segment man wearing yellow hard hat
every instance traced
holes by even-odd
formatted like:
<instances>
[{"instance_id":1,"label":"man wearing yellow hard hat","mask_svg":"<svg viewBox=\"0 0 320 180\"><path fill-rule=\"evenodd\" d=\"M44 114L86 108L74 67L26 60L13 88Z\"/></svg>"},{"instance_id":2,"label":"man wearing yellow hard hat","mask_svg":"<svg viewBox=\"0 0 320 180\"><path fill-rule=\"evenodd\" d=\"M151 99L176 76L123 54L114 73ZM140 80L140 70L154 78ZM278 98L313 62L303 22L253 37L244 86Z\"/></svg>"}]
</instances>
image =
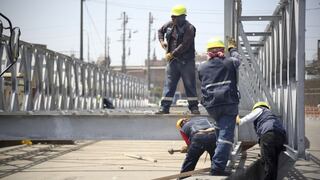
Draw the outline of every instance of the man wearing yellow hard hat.
<instances>
[{"instance_id":1,"label":"man wearing yellow hard hat","mask_svg":"<svg viewBox=\"0 0 320 180\"><path fill-rule=\"evenodd\" d=\"M171 18L172 20L162 26L158 31L158 38L162 47L166 52L165 59L167 60L166 75L160 110L155 114L168 114L170 109L179 79L182 78L189 106L188 107L192 114L200 114L198 107L198 100L196 91L195 68L195 46L194 42L195 34L196 30L194 26L186 20L186 9L184 5L177 5L172 8L171 13Z\"/></svg>"},{"instance_id":2,"label":"man wearing yellow hard hat","mask_svg":"<svg viewBox=\"0 0 320 180\"><path fill-rule=\"evenodd\" d=\"M237 119L237 124L241 125L249 122L253 122L255 130L259 139L259 144L261 148L261 157L264 165L265 175L264 180L270 180L277 179L278 160L280 152L286 149L283 146L286 141L286 132L279 117L275 116L270 109L270 107L267 102L257 102L253 107L253 111L241 119Z\"/></svg>"},{"instance_id":3,"label":"man wearing yellow hard hat","mask_svg":"<svg viewBox=\"0 0 320 180\"><path fill-rule=\"evenodd\" d=\"M213 125L210 123L207 117L194 117L190 118L182 118L177 121L176 126L185 142L188 145L182 148L181 152L186 151L187 153L186 157L184 161L181 169L181 173L194 170L199 159L202 154L206 151L210 154L210 160L212 160L216 146L216 138Z\"/></svg>"},{"instance_id":4,"label":"man wearing yellow hard hat","mask_svg":"<svg viewBox=\"0 0 320 180\"><path fill-rule=\"evenodd\" d=\"M205 62L200 64L198 68L199 78L201 82L201 86L202 98L201 102L206 109L209 115L213 117L215 121L217 141L217 146L213 157L211 175L230 175L230 172L225 172L226 165L232 148L234 136L234 132L236 121L236 117L238 113L239 95L237 87L237 70L240 64L240 56L235 47L235 43L233 39L229 39L228 46L229 57L226 56L224 51L225 47L224 43L218 38L215 38L208 41L207 46L207 54L208 60Z\"/></svg>"}]
</instances>

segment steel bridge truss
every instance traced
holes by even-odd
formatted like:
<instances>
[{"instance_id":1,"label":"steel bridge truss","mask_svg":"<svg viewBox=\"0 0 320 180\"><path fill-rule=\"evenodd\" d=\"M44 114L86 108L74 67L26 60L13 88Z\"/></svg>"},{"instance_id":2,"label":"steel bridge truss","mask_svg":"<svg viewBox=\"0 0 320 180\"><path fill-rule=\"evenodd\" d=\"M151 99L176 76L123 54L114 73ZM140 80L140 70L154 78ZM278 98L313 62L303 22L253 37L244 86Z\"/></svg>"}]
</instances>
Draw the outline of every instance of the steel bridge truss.
<instances>
[{"instance_id":1,"label":"steel bridge truss","mask_svg":"<svg viewBox=\"0 0 320 180\"><path fill-rule=\"evenodd\" d=\"M305 48L305 0L281 0L272 15L268 16L245 16L241 6L242 2L239 0L227 0L225 3L225 36L234 37L238 40L239 51L243 58L239 73L239 88L242 95L241 106L250 110L253 104L258 101L267 101L271 106L273 111L280 116L287 131L288 141L288 148L298 157L305 157L305 127L304 104ZM266 20L268 24L263 32L246 32L245 22L248 21L258 23Z\"/></svg>"},{"instance_id":2,"label":"steel bridge truss","mask_svg":"<svg viewBox=\"0 0 320 180\"><path fill-rule=\"evenodd\" d=\"M146 105L148 96L147 85L145 81L125 74L115 72L99 67L95 64L84 62L30 43L20 41L19 57L16 64L6 73L0 79L0 111L10 112L21 111L63 110L91 110L103 108L103 98L109 98L115 107L125 108L134 107L142 107ZM9 51L8 46L8 37L3 36L1 40L0 49L0 54L1 70L5 69L11 62L8 55Z\"/></svg>"}]
</instances>

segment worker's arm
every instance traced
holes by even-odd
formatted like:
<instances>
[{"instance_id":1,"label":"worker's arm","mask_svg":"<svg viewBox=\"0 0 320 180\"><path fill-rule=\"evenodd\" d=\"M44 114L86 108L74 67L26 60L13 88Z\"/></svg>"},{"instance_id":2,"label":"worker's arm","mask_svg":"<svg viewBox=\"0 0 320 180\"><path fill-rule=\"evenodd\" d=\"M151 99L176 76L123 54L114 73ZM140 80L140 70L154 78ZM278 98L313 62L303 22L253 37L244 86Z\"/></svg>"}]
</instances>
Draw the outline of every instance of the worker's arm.
<instances>
[{"instance_id":1,"label":"worker's arm","mask_svg":"<svg viewBox=\"0 0 320 180\"><path fill-rule=\"evenodd\" d=\"M158 38L161 44L161 42L164 42L165 33L166 33L168 26L169 28L170 22L169 22L165 24L158 30Z\"/></svg>"},{"instance_id":2,"label":"worker's arm","mask_svg":"<svg viewBox=\"0 0 320 180\"><path fill-rule=\"evenodd\" d=\"M228 51L230 52L230 57L233 62L234 66L237 68L240 66L242 58L241 60L241 56L238 52L236 48L232 48Z\"/></svg>"},{"instance_id":3,"label":"worker's arm","mask_svg":"<svg viewBox=\"0 0 320 180\"><path fill-rule=\"evenodd\" d=\"M186 24L189 26L185 28L185 31L183 37L182 43L176 48L172 51L172 55L175 57L177 57L184 53L185 51L189 50L190 46L194 43L195 32L195 28L191 25Z\"/></svg>"},{"instance_id":4,"label":"worker's arm","mask_svg":"<svg viewBox=\"0 0 320 180\"><path fill-rule=\"evenodd\" d=\"M188 147L190 144L190 142L188 137L184 132L180 130L180 133L183 139L187 145Z\"/></svg>"},{"instance_id":5,"label":"worker's arm","mask_svg":"<svg viewBox=\"0 0 320 180\"><path fill-rule=\"evenodd\" d=\"M228 44L227 48L230 54L231 60L232 60L235 67L236 68L238 68L240 66L241 62L241 57L237 50L237 44L234 38L230 37L227 37L228 41L227 44Z\"/></svg>"},{"instance_id":6,"label":"worker's arm","mask_svg":"<svg viewBox=\"0 0 320 180\"><path fill-rule=\"evenodd\" d=\"M240 119L240 123L239 124L241 125L245 123L252 122L256 119L262 114L263 110L261 108L257 108L250 113L244 117Z\"/></svg>"}]
</instances>

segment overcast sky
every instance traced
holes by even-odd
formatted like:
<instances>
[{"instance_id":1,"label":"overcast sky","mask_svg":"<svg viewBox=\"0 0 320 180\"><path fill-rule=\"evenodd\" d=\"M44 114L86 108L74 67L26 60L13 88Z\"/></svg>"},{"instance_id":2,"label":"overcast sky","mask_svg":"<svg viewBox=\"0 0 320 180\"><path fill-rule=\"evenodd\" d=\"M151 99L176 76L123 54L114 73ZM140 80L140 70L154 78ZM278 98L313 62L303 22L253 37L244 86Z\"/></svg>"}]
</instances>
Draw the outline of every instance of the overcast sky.
<instances>
[{"instance_id":1,"label":"overcast sky","mask_svg":"<svg viewBox=\"0 0 320 180\"><path fill-rule=\"evenodd\" d=\"M132 33L131 41L127 43L127 49L131 49L131 54L127 58L127 65L142 65L147 56L148 18L148 13L151 12L154 18L154 22L152 25L152 38L159 27L170 19L170 11L171 7L177 4L184 4L187 8L187 19L197 28L196 43L196 51L202 54L205 50L205 46L208 39L215 36L224 36L223 27L224 29L223 20L224 0L156 0L108 0L108 17L107 21L108 25L108 35L111 39L110 46L111 65L120 65L122 53L121 33L121 13L126 12L129 18L127 28L137 33ZM20 26L22 34L20 39L32 43L46 44L49 49L67 54L74 53L79 57L80 0L0 0L0 12L4 14L10 18L14 26ZM89 36L90 61L94 61L99 56L104 56L105 18L105 0L86 0L84 4L84 57L87 61L88 41ZM320 0L307 0L306 23L306 60L310 60L316 54L317 40L320 39ZM279 0L243 0L243 15L271 15L275 8ZM257 23L249 22L245 24L245 31L264 31L266 23ZM162 58L164 54L157 40L151 44L152 54L154 47L158 58Z\"/></svg>"}]
</instances>

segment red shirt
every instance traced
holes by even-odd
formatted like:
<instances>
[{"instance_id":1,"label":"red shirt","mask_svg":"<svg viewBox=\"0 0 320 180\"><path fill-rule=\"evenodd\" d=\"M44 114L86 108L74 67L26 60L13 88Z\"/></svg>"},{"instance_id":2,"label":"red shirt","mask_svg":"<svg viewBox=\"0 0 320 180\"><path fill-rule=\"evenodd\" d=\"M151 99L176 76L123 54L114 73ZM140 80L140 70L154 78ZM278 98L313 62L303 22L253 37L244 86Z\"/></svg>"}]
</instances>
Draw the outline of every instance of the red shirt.
<instances>
[{"instance_id":1,"label":"red shirt","mask_svg":"<svg viewBox=\"0 0 320 180\"><path fill-rule=\"evenodd\" d=\"M183 139L188 146L190 145L189 137L181 130L180 129L180 133Z\"/></svg>"}]
</instances>

